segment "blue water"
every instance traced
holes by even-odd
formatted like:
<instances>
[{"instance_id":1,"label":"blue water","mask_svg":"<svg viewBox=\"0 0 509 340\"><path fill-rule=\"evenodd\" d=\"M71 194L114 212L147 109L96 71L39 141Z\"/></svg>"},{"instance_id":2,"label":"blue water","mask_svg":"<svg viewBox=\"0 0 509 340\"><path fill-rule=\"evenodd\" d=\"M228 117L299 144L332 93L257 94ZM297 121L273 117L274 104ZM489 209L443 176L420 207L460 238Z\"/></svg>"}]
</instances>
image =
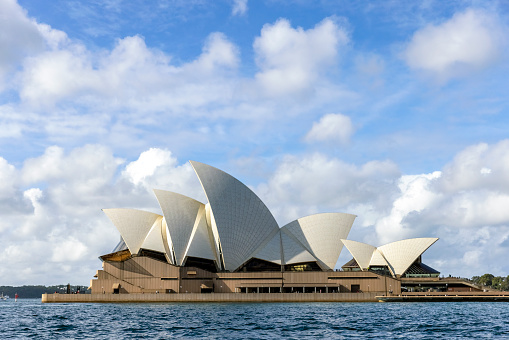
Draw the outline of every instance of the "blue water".
<instances>
[{"instance_id":1,"label":"blue water","mask_svg":"<svg viewBox=\"0 0 509 340\"><path fill-rule=\"evenodd\" d=\"M17 302L11 301L0 302L0 339L37 338L97 339L159 339L178 338L201 339L271 339L278 338L293 339L316 338L351 339L407 338L420 339L509 338L509 303L502 302L416 303L255 303L238 304L206 303L114 304L43 304L37 299L21 299Z\"/></svg>"}]
</instances>

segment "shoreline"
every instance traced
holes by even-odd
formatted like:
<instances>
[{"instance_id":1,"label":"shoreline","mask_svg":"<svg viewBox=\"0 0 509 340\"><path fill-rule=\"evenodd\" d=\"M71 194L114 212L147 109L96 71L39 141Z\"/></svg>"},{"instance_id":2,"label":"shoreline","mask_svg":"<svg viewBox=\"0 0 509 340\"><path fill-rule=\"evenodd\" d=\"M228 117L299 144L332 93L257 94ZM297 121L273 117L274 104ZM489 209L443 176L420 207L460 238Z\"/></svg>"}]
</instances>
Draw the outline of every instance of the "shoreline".
<instances>
[{"instance_id":1,"label":"shoreline","mask_svg":"<svg viewBox=\"0 0 509 340\"><path fill-rule=\"evenodd\" d=\"M213 293L209 294L195 293L167 294L60 294L42 294L41 303L142 303L165 302L219 302L223 303L252 302L378 302L377 295L380 293L371 293L253 293L249 294L245 293Z\"/></svg>"},{"instance_id":2,"label":"shoreline","mask_svg":"<svg viewBox=\"0 0 509 340\"><path fill-rule=\"evenodd\" d=\"M410 293L385 296L373 291L373 293L261 293L254 294L236 293L219 293L203 294L199 293L167 294L60 294L42 294L41 303L143 303L204 302L223 303L262 302L266 303L289 302L462 302L474 301L485 302L509 302L509 291L498 294L491 292L419 293Z\"/></svg>"}]
</instances>

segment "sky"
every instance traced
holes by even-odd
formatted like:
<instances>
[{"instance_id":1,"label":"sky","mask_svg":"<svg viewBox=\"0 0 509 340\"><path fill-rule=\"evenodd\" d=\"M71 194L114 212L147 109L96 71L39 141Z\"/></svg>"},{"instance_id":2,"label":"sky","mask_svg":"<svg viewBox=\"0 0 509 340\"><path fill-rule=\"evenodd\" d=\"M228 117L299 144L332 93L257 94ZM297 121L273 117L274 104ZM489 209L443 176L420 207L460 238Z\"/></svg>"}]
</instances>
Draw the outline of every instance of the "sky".
<instances>
[{"instance_id":1,"label":"sky","mask_svg":"<svg viewBox=\"0 0 509 340\"><path fill-rule=\"evenodd\" d=\"M139 0L1 0L0 5L0 266L0 285L59 284L87 284L101 265L98 256L111 252L120 239L118 231L102 212L101 208L135 208L161 213L152 189L170 190L207 202L188 159L210 164L243 181L265 202L281 226L303 216L325 212L343 212L358 215L348 238L376 246L411 237L440 237L439 241L424 253L422 261L446 275L466 277L488 273L503 276L509 275L509 104L509 4L505 1L397 1L161 0L148 2ZM352 258L344 247L337 268Z\"/></svg>"}]
</instances>

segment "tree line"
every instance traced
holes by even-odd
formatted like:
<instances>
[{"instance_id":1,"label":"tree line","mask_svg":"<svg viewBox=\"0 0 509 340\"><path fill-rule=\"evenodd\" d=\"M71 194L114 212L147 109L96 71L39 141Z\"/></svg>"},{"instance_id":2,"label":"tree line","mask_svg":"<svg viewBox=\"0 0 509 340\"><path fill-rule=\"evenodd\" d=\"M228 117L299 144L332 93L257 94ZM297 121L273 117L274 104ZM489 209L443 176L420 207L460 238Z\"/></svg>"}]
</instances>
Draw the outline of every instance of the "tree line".
<instances>
[{"instance_id":1,"label":"tree line","mask_svg":"<svg viewBox=\"0 0 509 340\"><path fill-rule=\"evenodd\" d=\"M505 277L500 276L496 276L487 273L481 276L473 276L471 279L472 282L478 285L483 286L487 286L493 289L503 291L509 291L509 276Z\"/></svg>"},{"instance_id":2,"label":"tree line","mask_svg":"<svg viewBox=\"0 0 509 340\"><path fill-rule=\"evenodd\" d=\"M55 285L51 286L35 285L29 285L25 286L0 286L0 294L2 293L8 296L12 299L14 299L16 292L20 298L41 298L42 294L47 293L56 293L56 292L64 294L68 292L67 291L68 285ZM76 293L79 289L80 293L90 293L90 291L87 291L87 286L70 285L70 293Z\"/></svg>"}]
</instances>

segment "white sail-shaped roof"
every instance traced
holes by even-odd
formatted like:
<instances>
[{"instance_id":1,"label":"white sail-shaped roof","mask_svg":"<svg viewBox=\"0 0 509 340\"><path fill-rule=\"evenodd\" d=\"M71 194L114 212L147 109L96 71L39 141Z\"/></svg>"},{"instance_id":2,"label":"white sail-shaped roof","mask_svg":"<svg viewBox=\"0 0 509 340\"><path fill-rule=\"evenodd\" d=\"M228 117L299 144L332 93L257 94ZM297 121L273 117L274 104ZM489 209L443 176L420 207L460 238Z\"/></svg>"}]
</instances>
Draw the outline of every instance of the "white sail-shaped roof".
<instances>
[{"instance_id":1,"label":"white sail-shaped roof","mask_svg":"<svg viewBox=\"0 0 509 340\"><path fill-rule=\"evenodd\" d=\"M274 218L263 202L245 185L230 175L216 168L199 162L190 161L202 185L212 210L218 235L224 263L224 270L233 271L243 264L260 245L278 226Z\"/></svg>"},{"instance_id":2,"label":"white sail-shaped roof","mask_svg":"<svg viewBox=\"0 0 509 340\"><path fill-rule=\"evenodd\" d=\"M357 263L361 269L361 270L365 270L369 268L371 260L372 260L373 254L376 250L376 247L370 245L365 243L350 240L342 239L342 243L343 243L354 258Z\"/></svg>"},{"instance_id":3,"label":"white sail-shaped roof","mask_svg":"<svg viewBox=\"0 0 509 340\"><path fill-rule=\"evenodd\" d=\"M284 264L292 264L310 262L316 262L317 260L306 248L306 247L299 242L288 230L281 228L281 239L283 250L283 258Z\"/></svg>"},{"instance_id":4,"label":"white sail-shaped roof","mask_svg":"<svg viewBox=\"0 0 509 340\"><path fill-rule=\"evenodd\" d=\"M379 249L376 249L373 253L369 266L389 266L390 268L389 264L383 256ZM392 267L391 270L392 272Z\"/></svg>"},{"instance_id":5,"label":"white sail-shaped roof","mask_svg":"<svg viewBox=\"0 0 509 340\"><path fill-rule=\"evenodd\" d=\"M393 242L377 248L389 263L393 270L395 275L403 275L405 272L416 259L434 243L439 239L437 238L412 238L414 239L409 239Z\"/></svg>"},{"instance_id":6,"label":"white sail-shaped roof","mask_svg":"<svg viewBox=\"0 0 509 340\"><path fill-rule=\"evenodd\" d=\"M439 239L437 238L416 238L398 241L381 246L377 248L373 246L359 242L348 240L341 240L345 245L352 255L361 269L366 270L372 266L388 266L390 271L394 276L403 275L416 259L434 243Z\"/></svg>"},{"instance_id":7,"label":"white sail-shaped roof","mask_svg":"<svg viewBox=\"0 0 509 340\"><path fill-rule=\"evenodd\" d=\"M177 193L161 190L153 189L164 215L168 229L175 257L175 264L182 265L185 257L185 253L197 218L199 209L205 205L191 198Z\"/></svg>"},{"instance_id":8,"label":"white sail-shaped roof","mask_svg":"<svg viewBox=\"0 0 509 340\"><path fill-rule=\"evenodd\" d=\"M164 232L162 224L163 216L159 216L153 225L151 229L147 235L140 248L147 249L157 251L163 253L167 252L166 251L163 241L162 233Z\"/></svg>"},{"instance_id":9,"label":"white sail-shaped roof","mask_svg":"<svg viewBox=\"0 0 509 340\"><path fill-rule=\"evenodd\" d=\"M343 247L343 239L363 270L374 264L387 264L393 273L408 269L410 259L420 255L419 251L424 251L429 245L424 241L404 243L400 245L388 245L378 248L346 240L356 216L342 213L323 213L300 218L279 229L278 224L271 213L257 195L246 186L230 175L218 169L202 163L190 161L209 200L206 205L184 195L162 190L154 190L164 216L135 209L103 209L120 232L125 244L132 254L138 253L140 248L164 252L169 263L179 266L183 265L188 257L202 258L215 261L218 270L235 271L252 258L256 258L282 265L310 262L317 262L322 269L333 269ZM408 259L395 259L400 248L406 250ZM389 263L388 256L395 264Z\"/></svg>"},{"instance_id":10,"label":"white sail-shaped roof","mask_svg":"<svg viewBox=\"0 0 509 340\"><path fill-rule=\"evenodd\" d=\"M207 225L205 210L204 204L199 210L197 219L192 231L186 252L185 257L191 256L196 257L213 260L217 262L218 260L214 248L212 236L211 231Z\"/></svg>"},{"instance_id":11,"label":"white sail-shaped roof","mask_svg":"<svg viewBox=\"0 0 509 340\"><path fill-rule=\"evenodd\" d=\"M131 254L137 254L143 243L147 235L161 215L145 211L134 209L124 209L121 208L117 209L103 209L103 211L113 223L120 233L128 248Z\"/></svg>"},{"instance_id":12,"label":"white sail-shaped roof","mask_svg":"<svg viewBox=\"0 0 509 340\"><path fill-rule=\"evenodd\" d=\"M281 233L279 229L272 235L271 235L267 242L261 246L259 250L256 251L252 257L260 259L278 264L281 264L281 245L282 247L281 240Z\"/></svg>"},{"instance_id":13,"label":"white sail-shaped roof","mask_svg":"<svg viewBox=\"0 0 509 340\"><path fill-rule=\"evenodd\" d=\"M167 261L172 264L175 264L175 261L173 248L167 225L166 220L163 215L162 224L162 233L163 243L165 248L166 256Z\"/></svg>"},{"instance_id":14,"label":"white sail-shaped roof","mask_svg":"<svg viewBox=\"0 0 509 340\"><path fill-rule=\"evenodd\" d=\"M340 239L346 239L349 233L356 216L351 214L341 213L322 213L300 218L284 226L283 229L287 230L319 260L321 264L327 267L323 269L333 269L335 266L341 252L343 244Z\"/></svg>"}]
</instances>

